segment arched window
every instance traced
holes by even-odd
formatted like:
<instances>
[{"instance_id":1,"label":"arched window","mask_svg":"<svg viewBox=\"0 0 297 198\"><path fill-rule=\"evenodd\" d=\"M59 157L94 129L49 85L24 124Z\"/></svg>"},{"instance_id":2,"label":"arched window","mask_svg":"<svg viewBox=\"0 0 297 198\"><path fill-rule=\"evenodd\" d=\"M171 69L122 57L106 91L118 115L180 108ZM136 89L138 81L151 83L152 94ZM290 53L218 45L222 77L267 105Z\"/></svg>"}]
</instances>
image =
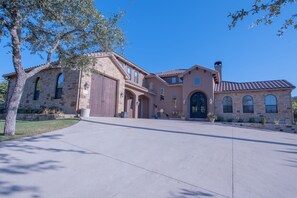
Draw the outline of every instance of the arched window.
<instances>
[{"instance_id":1,"label":"arched window","mask_svg":"<svg viewBox=\"0 0 297 198\"><path fill-rule=\"evenodd\" d=\"M62 95L63 84L64 80L64 76L62 73L58 75L56 83L55 98L56 99L60 99Z\"/></svg>"},{"instance_id":2,"label":"arched window","mask_svg":"<svg viewBox=\"0 0 297 198\"><path fill-rule=\"evenodd\" d=\"M223 113L233 113L233 109L232 98L229 96L225 96L223 99Z\"/></svg>"},{"instance_id":3,"label":"arched window","mask_svg":"<svg viewBox=\"0 0 297 198\"><path fill-rule=\"evenodd\" d=\"M272 95L267 95L265 98L265 103L266 113L276 113L278 112L277 107L277 100L276 96Z\"/></svg>"},{"instance_id":4,"label":"arched window","mask_svg":"<svg viewBox=\"0 0 297 198\"><path fill-rule=\"evenodd\" d=\"M253 97L251 96L244 96L243 99L243 113L254 113L254 104Z\"/></svg>"},{"instance_id":5,"label":"arched window","mask_svg":"<svg viewBox=\"0 0 297 198\"><path fill-rule=\"evenodd\" d=\"M35 82L34 97L33 98L34 100L38 100L39 99L40 91L40 77L37 77L36 81Z\"/></svg>"}]
</instances>

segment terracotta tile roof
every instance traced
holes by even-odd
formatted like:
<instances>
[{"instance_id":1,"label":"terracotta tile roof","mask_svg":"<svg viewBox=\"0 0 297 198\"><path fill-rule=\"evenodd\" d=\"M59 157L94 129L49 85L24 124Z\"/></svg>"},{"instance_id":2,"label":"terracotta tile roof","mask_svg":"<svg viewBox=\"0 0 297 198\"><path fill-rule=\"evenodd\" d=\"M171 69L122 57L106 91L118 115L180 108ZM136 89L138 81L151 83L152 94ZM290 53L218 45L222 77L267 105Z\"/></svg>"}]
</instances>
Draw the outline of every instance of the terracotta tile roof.
<instances>
[{"instance_id":1,"label":"terracotta tile roof","mask_svg":"<svg viewBox=\"0 0 297 198\"><path fill-rule=\"evenodd\" d=\"M172 76L180 74L185 72L187 70L185 69L174 69L176 70L171 70L163 72L158 73L154 74L157 75L161 77Z\"/></svg>"},{"instance_id":2,"label":"terracotta tile roof","mask_svg":"<svg viewBox=\"0 0 297 198\"><path fill-rule=\"evenodd\" d=\"M24 69L25 72L29 72L34 69L40 67L44 65L45 64L39 64L41 65L32 66ZM48 68L46 69L57 67L59 67L58 62L59 61L55 61L50 63L51 66ZM1 76L4 77L4 78L12 76L16 74L15 72L12 72L4 74Z\"/></svg>"},{"instance_id":3,"label":"terracotta tile roof","mask_svg":"<svg viewBox=\"0 0 297 198\"><path fill-rule=\"evenodd\" d=\"M215 92L244 91L261 90L265 90L284 89L294 89L295 87L294 85L285 80L271 80L269 81L247 82L237 83L239 82L234 82L222 81L218 84L215 85Z\"/></svg>"}]
</instances>

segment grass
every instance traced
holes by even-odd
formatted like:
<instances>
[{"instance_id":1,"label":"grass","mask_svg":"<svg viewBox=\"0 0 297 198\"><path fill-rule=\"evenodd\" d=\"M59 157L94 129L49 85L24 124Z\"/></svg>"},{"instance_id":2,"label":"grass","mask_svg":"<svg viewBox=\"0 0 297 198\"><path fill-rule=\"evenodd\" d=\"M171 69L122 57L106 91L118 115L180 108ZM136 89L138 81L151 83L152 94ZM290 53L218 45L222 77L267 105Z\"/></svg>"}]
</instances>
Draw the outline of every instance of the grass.
<instances>
[{"instance_id":1,"label":"grass","mask_svg":"<svg viewBox=\"0 0 297 198\"><path fill-rule=\"evenodd\" d=\"M3 130L0 134L0 142L3 141L21 138L22 137L27 137L32 136L43 133L56 130L59 129L65 128L75 124L80 120L78 119L73 118L71 119L59 119L55 120L39 121L17 121L16 126L16 132L14 136L4 136L4 133L3 133L5 121L4 120L0 120L0 130Z\"/></svg>"}]
</instances>

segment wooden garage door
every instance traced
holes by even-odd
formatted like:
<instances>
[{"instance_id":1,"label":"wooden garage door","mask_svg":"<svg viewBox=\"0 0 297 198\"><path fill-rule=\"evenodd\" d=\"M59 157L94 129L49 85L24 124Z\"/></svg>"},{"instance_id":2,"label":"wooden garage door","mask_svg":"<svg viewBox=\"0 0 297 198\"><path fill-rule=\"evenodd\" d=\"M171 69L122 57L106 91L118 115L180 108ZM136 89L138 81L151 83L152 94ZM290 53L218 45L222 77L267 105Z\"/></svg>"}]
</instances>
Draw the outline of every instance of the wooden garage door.
<instances>
[{"instance_id":1,"label":"wooden garage door","mask_svg":"<svg viewBox=\"0 0 297 198\"><path fill-rule=\"evenodd\" d=\"M113 117L115 116L116 104L116 89L117 85L116 81L107 77L97 74L92 74L90 102L90 115L92 116L109 117Z\"/></svg>"}]
</instances>

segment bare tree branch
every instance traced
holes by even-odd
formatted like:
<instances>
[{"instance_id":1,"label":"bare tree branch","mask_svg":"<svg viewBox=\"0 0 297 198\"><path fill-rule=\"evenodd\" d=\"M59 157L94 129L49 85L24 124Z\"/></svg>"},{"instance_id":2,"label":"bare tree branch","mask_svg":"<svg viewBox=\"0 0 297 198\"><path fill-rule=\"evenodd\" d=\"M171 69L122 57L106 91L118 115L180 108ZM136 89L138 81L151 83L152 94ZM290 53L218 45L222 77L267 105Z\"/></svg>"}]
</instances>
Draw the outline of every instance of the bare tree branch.
<instances>
[{"instance_id":1,"label":"bare tree branch","mask_svg":"<svg viewBox=\"0 0 297 198\"><path fill-rule=\"evenodd\" d=\"M27 77L29 78L33 76L37 73L41 71L50 67L51 65L51 59L52 55L59 45L61 40L60 39L56 39L53 45L48 53L46 63L43 65L39 67L35 68L28 73L27 72Z\"/></svg>"}]
</instances>

